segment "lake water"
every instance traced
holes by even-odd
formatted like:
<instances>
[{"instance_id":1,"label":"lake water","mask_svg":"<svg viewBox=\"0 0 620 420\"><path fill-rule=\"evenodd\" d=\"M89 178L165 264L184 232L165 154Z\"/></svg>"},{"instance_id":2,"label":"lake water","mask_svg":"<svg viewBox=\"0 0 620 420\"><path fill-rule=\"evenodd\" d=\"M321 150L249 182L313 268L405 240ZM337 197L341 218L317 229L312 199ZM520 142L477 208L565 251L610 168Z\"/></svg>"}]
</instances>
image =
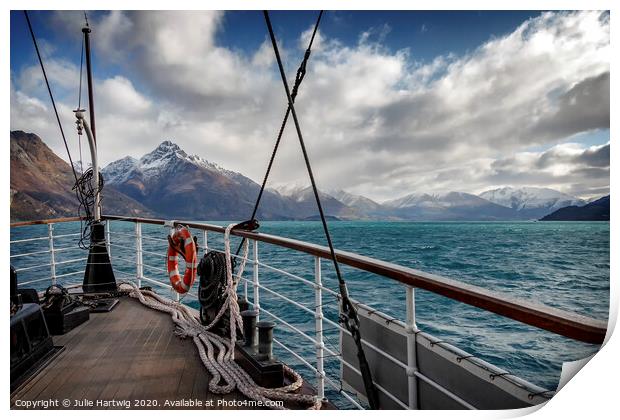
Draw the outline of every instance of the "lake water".
<instances>
[{"instance_id":1,"label":"lake water","mask_svg":"<svg viewBox=\"0 0 620 420\"><path fill-rule=\"evenodd\" d=\"M604 320L609 316L609 222L473 222L469 223L367 222L330 222L330 228L336 248L436 274L521 298ZM558 336L421 290L416 290L416 309L417 323L420 329L546 389L556 390L563 362L583 358L597 351L598 347ZM404 320L405 314L405 292L403 286L379 276L344 267L343 274L348 283L351 296L381 311ZM263 262L313 281L314 260L312 256L260 243L258 256ZM144 275L168 283L165 270L166 228L159 226L143 225L144 250L155 254L144 254ZM133 223L112 222L112 230L128 236L113 235L112 260L118 278L130 278L135 271ZM314 290L297 280L261 268L260 283L309 307L314 308ZM263 222L261 232L322 244L326 244L320 222ZM314 317L263 291L260 296L261 306L287 320L310 335L314 334ZM70 249L57 252L57 276L83 270L84 261L61 263L85 256L85 251ZM279 325L275 336L313 361L314 347ZM11 229L11 238L44 237L48 234L46 225ZM47 249L47 240L11 244L11 255ZM48 263L49 253L34 256L12 258L11 263L18 268ZM18 273L20 283L49 277L49 266ZM276 354L311 380L310 371L277 346ZM323 282L327 287L338 290L331 262L323 261ZM56 236L79 231L79 222L55 225ZM337 320L336 299L325 294L326 316ZM57 250L76 246L76 236L65 236L55 240ZM337 352L338 332L326 325L327 345ZM339 378L339 364L334 360L326 359L326 371L333 378ZM223 250L222 235L209 233L209 246ZM64 284L81 282L81 272L58 279ZM30 285L44 290L50 284L48 279ZM194 307L198 306L194 299L188 297L183 301ZM156 287L162 294L170 295L168 288ZM245 276L252 278L249 266Z\"/></svg>"}]
</instances>

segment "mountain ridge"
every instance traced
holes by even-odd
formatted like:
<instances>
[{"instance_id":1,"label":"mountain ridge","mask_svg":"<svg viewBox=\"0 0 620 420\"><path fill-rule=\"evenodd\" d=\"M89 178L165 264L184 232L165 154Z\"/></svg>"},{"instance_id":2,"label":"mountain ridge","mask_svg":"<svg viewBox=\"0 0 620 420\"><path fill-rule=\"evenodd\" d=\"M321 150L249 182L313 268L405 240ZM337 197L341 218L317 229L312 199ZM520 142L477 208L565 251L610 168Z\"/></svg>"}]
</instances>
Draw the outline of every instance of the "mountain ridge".
<instances>
[{"instance_id":1,"label":"mountain ridge","mask_svg":"<svg viewBox=\"0 0 620 420\"><path fill-rule=\"evenodd\" d=\"M341 189L336 189L319 192L325 213L336 220L374 220L378 219L393 220L525 220L537 219L566 205L585 204L583 200L548 188L526 187L504 187L494 190L488 190L479 195L455 191L443 193L410 193L399 198L379 203L365 196L353 194ZM308 220L316 217L318 213L312 189L308 184L280 184L266 189L260 209L268 209L258 214L264 219L283 219ZM129 158L132 165L143 165L147 160L149 169L156 168L160 170L166 167L165 161L173 155L192 164L206 169L230 181L243 187L247 199L258 194L259 184L239 173L227 170L218 165L196 155L190 156L171 141L164 141L156 149L139 159ZM120 160L110 164L103 170L104 174L109 173ZM123 169L124 176L128 177L128 171ZM131 196L131 192L118 188ZM133 181L127 181L128 187ZM226 218L226 214L218 214Z\"/></svg>"},{"instance_id":2,"label":"mountain ridge","mask_svg":"<svg viewBox=\"0 0 620 420\"><path fill-rule=\"evenodd\" d=\"M585 201L549 188L527 187L513 188L515 187L503 187L492 190L488 190L478 195L479 196L497 204L514 209L524 218L533 219L537 219L553 212L563 207L575 205L579 206L587 203Z\"/></svg>"},{"instance_id":3,"label":"mountain ridge","mask_svg":"<svg viewBox=\"0 0 620 420\"><path fill-rule=\"evenodd\" d=\"M124 193L162 214L172 217L185 217L215 220L230 219L244 219L250 216L261 185L237 172L231 171L196 155L188 155L177 145L169 141L165 141L139 159L125 158L112 162L103 169L102 173L109 183ZM268 188L263 194L257 217L264 220L283 220L296 219L301 220L318 215L312 192L306 188L295 197L285 195ZM345 205L329 196L325 195L322 200L325 211L330 216L337 218L356 218L355 213Z\"/></svg>"},{"instance_id":4,"label":"mountain ridge","mask_svg":"<svg viewBox=\"0 0 620 420\"><path fill-rule=\"evenodd\" d=\"M211 220L243 220L250 216L260 187L258 183L240 173L228 170L197 155L190 155L169 139L139 158L127 156L110 163L102 169L107 191L139 206L140 211L165 217ZM538 219L563 207L562 204L586 204L584 201L552 189L532 187L503 187L483 192L478 195L455 191L440 193L418 192L406 194L398 198L381 202L340 189L319 192L325 213L332 220L362 220L461 221L525 220ZM286 184L265 189L257 217L263 220L314 220L318 215L313 191L309 185ZM34 202L38 198L29 196L28 189L14 187L13 178L25 168L13 168L13 144L12 140L11 199L17 197L19 202ZM69 202L51 200L47 213L54 214L53 207L58 206L66 214ZM47 191L50 197L60 190L65 197L64 184ZM70 175L70 167L54 154L55 159L62 162ZM14 132L22 136L37 136L22 132ZM53 180L56 175L49 174L44 177ZM13 203L10 211L13 220ZM106 206L105 211L110 212L110 206ZM54 153L46 146L48 153Z\"/></svg>"}]
</instances>

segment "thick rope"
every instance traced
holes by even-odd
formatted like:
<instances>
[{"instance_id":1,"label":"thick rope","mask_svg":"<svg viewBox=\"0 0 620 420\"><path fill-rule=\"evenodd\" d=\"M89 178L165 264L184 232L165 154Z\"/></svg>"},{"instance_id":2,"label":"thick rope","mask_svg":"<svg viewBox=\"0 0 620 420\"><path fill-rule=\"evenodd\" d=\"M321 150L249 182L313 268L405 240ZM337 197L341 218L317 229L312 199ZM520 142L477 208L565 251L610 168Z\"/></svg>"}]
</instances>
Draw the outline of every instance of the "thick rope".
<instances>
[{"instance_id":1,"label":"thick rope","mask_svg":"<svg viewBox=\"0 0 620 420\"><path fill-rule=\"evenodd\" d=\"M236 289L243 272L248 255L249 243L244 243L242 263L234 277L232 273L230 245L230 232L235 224L231 224L225 229L224 239L226 260L227 282L225 292L225 302L213 321L208 326L203 326L197 317L192 314L188 307L147 290L140 290L134 283L124 283L119 286L129 292L129 296L138 300L147 307L170 314L175 325L175 335L184 338L191 338L196 346L201 360L211 376L208 386L211 393L218 394L228 394L236 389L245 396L270 408L285 408L274 403L275 401L290 402L306 405L311 409L320 409L322 400L313 395L305 395L293 393L301 388L304 380L299 374L284 364L284 374L292 383L279 388L265 388L256 384L249 375L234 360L237 327L242 329L242 320L237 300ZM228 308L230 319L230 337L222 337L209 331L226 313Z\"/></svg>"}]
</instances>

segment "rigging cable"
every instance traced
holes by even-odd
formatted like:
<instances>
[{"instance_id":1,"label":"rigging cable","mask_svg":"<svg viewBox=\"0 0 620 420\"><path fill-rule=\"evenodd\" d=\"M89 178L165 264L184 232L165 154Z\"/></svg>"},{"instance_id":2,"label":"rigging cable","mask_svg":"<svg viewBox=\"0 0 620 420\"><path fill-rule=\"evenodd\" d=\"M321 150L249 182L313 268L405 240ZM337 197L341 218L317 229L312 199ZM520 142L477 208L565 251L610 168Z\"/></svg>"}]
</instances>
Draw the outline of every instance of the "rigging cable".
<instances>
[{"instance_id":1,"label":"rigging cable","mask_svg":"<svg viewBox=\"0 0 620 420\"><path fill-rule=\"evenodd\" d=\"M93 187L91 181L93 177L92 168L78 177L73 162L64 131L49 82L42 58L30 19L27 11L24 9L24 13L32 40L35 48L38 59L54 112L65 147L69 160L70 165L75 181L74 190L79 203L78 212L78 216L84 209L86 223L82 227L82 234L78 245L83 249L87 249L90 247L85 245L85 241L90 239L89 233L93 218L90 209L94 204L94 200L95 194L103 188L103 180L101 176L99 186Z\"/></svg>"},{"instance_id":2,"label":"rigging cable","mask_svg":"<svg viewBox=\"0 0 620 420\"><path fill-rule=\"evenodd\" d=\"M268 11L263 11L269 34L276 58L283 85L286 93L290 111L294 121L297 134L312 187L331 255L339 284L339 289L342 301L342 307L341 322L344 323L347 329L351 334L357 347L357 356L361 373L369 404L371 409L379 409L379 404L378 399L377 390L372 380L372 375L361 343L360 326L359 318L357 312L350 299L348 293L347 286L342 276L329 231L311 166L305 146L300 126L295 109L293 99L289 88L274 32L270 20Z\"/></svg>"},{"instance_id":3,"label":"rigging cable","mask_svg":"<svg viewBox=\"0 0 620 420\"><path fill-rule=\"evenodd\" d=\"M264 176L260 190L253 209L252 214L249 220L255 219L261 199L265 189L274 161L278 149L290 114L291 109L290 104L287 109L280 128L278 134L268 165L266 172ZM293 103L294 102L298 93L298 90L306 74L306 68L311 52L312 47L323 13L322 9L318 16L307 48L304 54L304 57L297 71L294 85L291 95ZM238 255L246 239L247 238L243 237L236 251L235 255Z\"/></svg>"},{"instance_id":4,"label":"rigging cable","mask_svg":"<svg viewBox=\"0 0 620 420\"><path fill-rule=\"evenodd\" d=\"M47 88L56 118L61 134L69 159L71 167L76 183L78 182L78 178L75 170L71 156L62 125L59 116L55 102L50 86L45 69L40 52L28 13L25 9L24 13L37 55Z\"/></svg>"}]
</instances>

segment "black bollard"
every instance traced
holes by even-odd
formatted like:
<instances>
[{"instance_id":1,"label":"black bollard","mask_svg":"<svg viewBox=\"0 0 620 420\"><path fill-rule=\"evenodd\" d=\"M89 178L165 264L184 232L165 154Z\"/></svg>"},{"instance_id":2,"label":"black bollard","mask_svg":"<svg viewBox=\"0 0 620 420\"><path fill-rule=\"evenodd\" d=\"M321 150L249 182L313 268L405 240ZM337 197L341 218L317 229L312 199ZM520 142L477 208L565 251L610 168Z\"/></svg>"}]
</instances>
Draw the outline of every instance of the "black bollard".
<instances>
[{"instance_id":1,"label":"black bollard","mask_svg":"<svg viewBox=\"0 0 620 420\"><path fill-rule=\"evenodd\" d=\"M249 303L245 297L244 295L238 295L237 301L239 308L241 312L248 310L249 310Z\"/></svg>"},{"instance_id":2,"label":"black bollard","mask_svg":"<svg viewBox=\"0 0 620 420\"><path fill-rule=\"evenodd\" d=\"M258 331L258 337L259 341L258 346L258 353L259 359L264 360L271 360L273 351L273 330L275 326L275 323L270 321L262 321L257 323Z\"/></svg>"},{"instance_id":3,"label":"black bollard","mask_svg":"<svg viewBox=\"0 0 620 420\"><path fill-rule=\"evenodd\" d=\"M82 288L85 293L109 292L118 290L115 277L106 246L104 224L99 221L92 223L89 253Z\"/></svg>"},{"instance_id":4,"label":"black bollard","mask_svg":"<svg viewBox=\"0 0 620 420\"><path fill-rule=\"evenodd\" d=\"M244 343L244 347L252 349L256 346L256 332L257 318L258 314L257 311L251 310L246 310L241 313L243 324Z\"/></svg>"}]
</instances>

